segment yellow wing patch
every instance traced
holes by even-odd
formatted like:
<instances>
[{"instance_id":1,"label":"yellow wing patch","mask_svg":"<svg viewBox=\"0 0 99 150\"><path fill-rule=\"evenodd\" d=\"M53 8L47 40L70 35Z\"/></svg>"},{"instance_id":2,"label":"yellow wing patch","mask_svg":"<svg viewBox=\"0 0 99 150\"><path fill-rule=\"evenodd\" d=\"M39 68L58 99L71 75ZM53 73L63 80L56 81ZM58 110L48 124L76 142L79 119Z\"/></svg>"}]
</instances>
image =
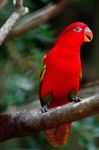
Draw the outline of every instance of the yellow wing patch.
<instances>
[{"instance_id":1,"label":"yellow wing patch","mask_svg":"<svg viewBox=\"0 0 99 150\"><path fill-rule=\"evenodd\" d=\"M44 61L47 56L48 55L44 55L42 62L44 62Z\"/></svg>"},{"instance_id":2,"label":"yellow wing patch","mask_svg":"<svg viewBox=\"0 0 99 150\"><path fill-rule=\"evenodd\" d=\"M40 83L43 79L46 71L46 64L44 64L44 61L47 55L44 55L43 60L42 59L43 64L41 68L40 79Z\"/></svg>"},{"instance_id":3,"label":"yellow wing patch","mask_svg":"<svg viewBox=\"0 0 99 150\"><path fill-rule=\"evenodd\" d=\"M40 83L43 79L46 71L46 65L43 65L43 66L40 77Z\"/></svg>"}]
</instances>

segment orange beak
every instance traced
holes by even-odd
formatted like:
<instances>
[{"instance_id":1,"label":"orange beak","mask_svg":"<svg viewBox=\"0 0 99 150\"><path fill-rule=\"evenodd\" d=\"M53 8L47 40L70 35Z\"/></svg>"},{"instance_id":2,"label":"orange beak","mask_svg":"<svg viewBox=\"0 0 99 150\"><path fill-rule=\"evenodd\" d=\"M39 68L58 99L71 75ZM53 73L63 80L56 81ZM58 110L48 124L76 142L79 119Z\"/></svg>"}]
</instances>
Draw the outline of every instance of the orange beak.
<instances>
[{"instance_id":1,"label":"orange beak","mask_svg":"<svg viewBox=\"0 0 99 150\"><path fill-rule=\"evenodd\" d=\"M84 42L88 42L92 41L93 37L93 33L92 32L89 28L90 27L86 27L84 33Z\"/></svg>"}]
</instances>

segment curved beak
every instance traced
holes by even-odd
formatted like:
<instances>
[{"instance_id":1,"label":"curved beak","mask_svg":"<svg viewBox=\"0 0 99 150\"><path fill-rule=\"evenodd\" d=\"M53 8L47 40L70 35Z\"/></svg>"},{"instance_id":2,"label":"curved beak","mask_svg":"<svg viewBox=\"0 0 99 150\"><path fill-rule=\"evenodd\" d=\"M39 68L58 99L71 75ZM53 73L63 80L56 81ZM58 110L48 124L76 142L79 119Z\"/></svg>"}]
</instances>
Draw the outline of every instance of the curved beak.
<instances>
[{"instance_id":1,"label":"curved beak","mask_svg":"<svg viewBox=\"0 0 99 150\"><path fill-rule=\"evenodd\" d=\"M93 37L93 33L92 32L89 28L90 27L86 27L84 33L84 42L88 42L92 41Z\"/></svg>"}]
</instances>

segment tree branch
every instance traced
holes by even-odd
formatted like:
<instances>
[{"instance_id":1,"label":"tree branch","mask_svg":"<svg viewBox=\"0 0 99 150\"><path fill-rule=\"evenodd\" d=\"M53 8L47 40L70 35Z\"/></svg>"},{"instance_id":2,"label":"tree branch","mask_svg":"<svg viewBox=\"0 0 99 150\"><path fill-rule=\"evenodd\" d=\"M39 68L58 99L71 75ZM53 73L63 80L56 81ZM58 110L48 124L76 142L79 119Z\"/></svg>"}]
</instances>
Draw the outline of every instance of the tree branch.
<instances>
[{"instance_id":1,"label":"tree branch","mask_svg":"<svg viewBox=\"0 0 99 150\"><path fill-rule=\"evenodd\" d=\"M5 6L8 1L9 0L0 0L0 10Z\"/></svg>"},{"instance_id":2,"label":"tree branch","mask_svg":"<svg viewBox=\"0 0 99 150\"><path fill-rule=\"evenodd\" d=\"M1 46L3 42L7 36L9 34L16 23L20 18L21 16L27 13L28 13L28 8L24 7L23 6L23 0L13 0L13 3L15 11L13 13L6 22L0 30L0 44Z\"/></svg>"},{"instance_id":3,"label":"tree branch","mask_svg":"<svg viewBox=\"0 0 99 150\"><path fill-rule=\"evenodd\" d=\"M68 0L62 0L56 4L53 4L51 3L47 6L39 10L38 10L35 12L28 15L24 18L18 22L18 23L14 28L12 31L10 36L19 36L27 32L32 30L32 29L36 28L42 24L47 22L49 20L56 16L62 12L66 6L68 2Z\"/></svg>"},{"instance_id":4,"label":"tree branch","mask_svg":"<svg viewBox=\"0 0 99 150\"><path fill-rule=\"evenodd\" d=\"M0 141L5 141L5 140L17 137L28 136L32 135L37 132L50 128L58 126L61 124L62 124L79 120L96 114L99 114L99 94L85 99L84 99L79 103L71 103L67 105L61 106L63 107L58 107L51 110L46 113L37 112L31 111L25 111L12 114L8 114L2 115L0 117Z\"/></svg>"}]
</instances>

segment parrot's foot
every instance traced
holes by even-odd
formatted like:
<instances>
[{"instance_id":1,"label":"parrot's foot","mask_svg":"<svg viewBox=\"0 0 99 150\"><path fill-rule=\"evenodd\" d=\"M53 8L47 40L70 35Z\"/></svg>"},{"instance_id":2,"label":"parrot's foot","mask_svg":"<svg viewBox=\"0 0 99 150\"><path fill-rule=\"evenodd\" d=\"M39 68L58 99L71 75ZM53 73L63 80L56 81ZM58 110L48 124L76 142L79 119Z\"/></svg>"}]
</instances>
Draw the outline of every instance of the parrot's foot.
<instances>
[{"instance_id":1,"label":"parrot's foot","mask_svg":"<svg viewBox=\"0 0 99 150\"><path fill-rule=\"evenodd\" d=\"M46 113L48 111L48 107L49 106L45 105L41 108L42 113Z\"/></svg>"},{"instance_id":2,"label":"parrot's foot","mask_svg":"<svg viewBox=\"0 0 99 150\"><path fill-rule=\"evenodd\" d=\"M80 102L81 100L79 97L75 96L76 97L72 97L71 100L72 101L76 103Z\"/></svg>"}]
</instances>

